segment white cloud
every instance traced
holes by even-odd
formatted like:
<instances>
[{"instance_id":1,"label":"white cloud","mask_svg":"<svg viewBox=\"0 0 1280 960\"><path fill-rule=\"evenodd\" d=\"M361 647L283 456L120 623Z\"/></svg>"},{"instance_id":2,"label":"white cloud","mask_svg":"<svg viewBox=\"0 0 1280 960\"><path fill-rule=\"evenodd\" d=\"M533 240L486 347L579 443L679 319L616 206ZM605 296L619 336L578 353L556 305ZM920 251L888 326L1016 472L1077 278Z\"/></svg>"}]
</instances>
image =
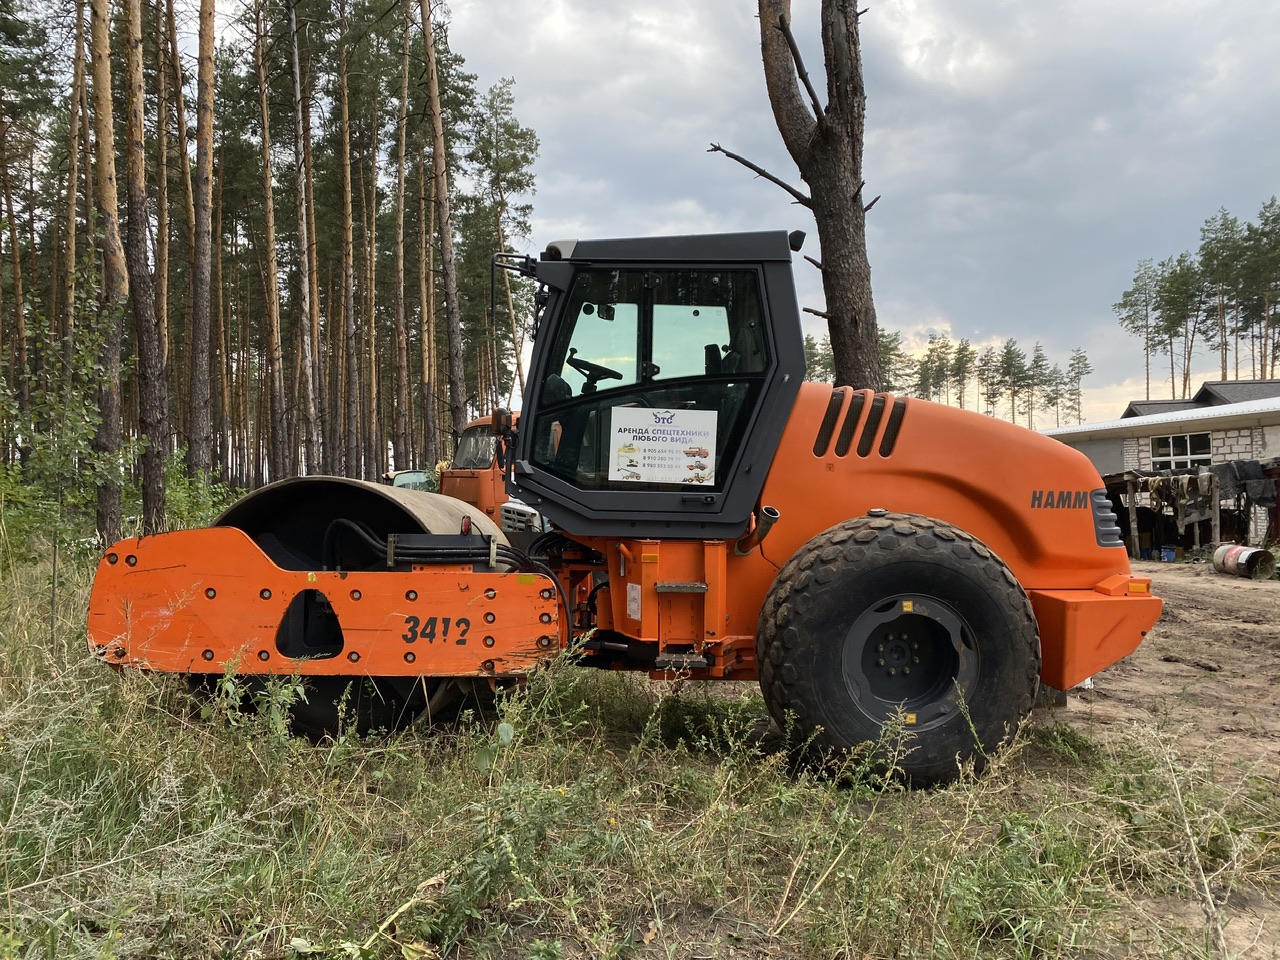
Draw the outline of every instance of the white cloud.
<instances>
[{"instance_id":1,"label":"white cloud","mask_svg":"<svg viewBox=\"0 0 1280 960\"><path fill-rule=\"evenodd\" d=\"M868 101L866 163L867 195L884 195L869 217L869 251L878 309L884 323L912 334L931 325L978 343L1015 338L1028 350L1037 339L1064 364L1072 347L1085 347L1097 371L1085 384L1109 419L1123 409L1143 360L1138 342L1119 331L1111 312L1140 258L1173 255L1197 245L1200 223L1222 206L1247 219L1279 188L1280 132L1279 5L1259 0L1212 4L1197 0L1068 0L1053 4L990 0L884 0L861 18ZM652 1L641 6L574 0L454 0L451 42L485 86L508 74L516 78L517 114L542 138L532 248L562 237L777 228L813 230L810 216L784 193L706 147L714 140L802 187L779 138L765 97L754 3ZM824 89L816 0L794 0L794 31L816 87ZM800 262L796 272L802 305L821 305L817 273Z\"/></svg>"}]
</instances>

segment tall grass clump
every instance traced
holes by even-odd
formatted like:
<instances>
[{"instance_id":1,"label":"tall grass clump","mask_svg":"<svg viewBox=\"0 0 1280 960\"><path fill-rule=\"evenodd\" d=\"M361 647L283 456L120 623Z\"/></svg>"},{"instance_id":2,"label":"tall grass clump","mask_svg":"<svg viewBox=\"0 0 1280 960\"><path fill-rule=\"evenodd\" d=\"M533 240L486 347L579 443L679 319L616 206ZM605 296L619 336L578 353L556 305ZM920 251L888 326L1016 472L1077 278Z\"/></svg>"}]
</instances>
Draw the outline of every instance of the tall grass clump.
<instances>
[{"instance_id":1,"label":"tall grass clump","mask_svg":"<svg viewBox=\"0 0 1280 960\"><path fill-rule=\"evenodd\" d=\"M289 736L283 714L304 689L295 678L280 678L256 690L227 677L207 703L191 699L183 679L112 670L90 659L83 640L89 564L68 569L51 610L49 563L29 560L4 569L0 605L0 867L4 884L0 945L2 957L513 957L946 957L1224 956L1240 931L1232 897L1274 889L1280 874L1275 783L1257 771L1209 770L1181 758L1165 733L1141 728L1104 742L1065 725L1034 725L976 776L944 789L909 791L853 757L839 775L821 774L768 747L767 716L754 686L669 684L558 663L498 695L496 708L443 727L316 747Z\"/></svg>"}]
</instances>

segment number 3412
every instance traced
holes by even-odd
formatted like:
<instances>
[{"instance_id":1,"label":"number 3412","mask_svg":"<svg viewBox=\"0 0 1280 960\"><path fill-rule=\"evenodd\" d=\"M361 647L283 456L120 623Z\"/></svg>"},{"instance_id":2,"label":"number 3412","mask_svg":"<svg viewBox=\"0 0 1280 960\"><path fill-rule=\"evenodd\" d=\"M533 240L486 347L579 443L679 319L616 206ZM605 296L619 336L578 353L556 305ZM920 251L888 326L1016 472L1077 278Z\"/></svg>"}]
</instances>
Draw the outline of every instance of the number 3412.
<instances>
[{"instance_id":1,"label":"number 3412","mask_svg":"<svg viewBox=\"0 0 1280 960\"><path fill-rule=\"evenodd\" d=\"M406 643L413 643L420 639L433 644L437 638L446 643L451 637L456 645L464 645L471 625L468 618L430 617L423 620L416 616L405 616L405 631L401 639Z\"/></svg>"}]
</instances>

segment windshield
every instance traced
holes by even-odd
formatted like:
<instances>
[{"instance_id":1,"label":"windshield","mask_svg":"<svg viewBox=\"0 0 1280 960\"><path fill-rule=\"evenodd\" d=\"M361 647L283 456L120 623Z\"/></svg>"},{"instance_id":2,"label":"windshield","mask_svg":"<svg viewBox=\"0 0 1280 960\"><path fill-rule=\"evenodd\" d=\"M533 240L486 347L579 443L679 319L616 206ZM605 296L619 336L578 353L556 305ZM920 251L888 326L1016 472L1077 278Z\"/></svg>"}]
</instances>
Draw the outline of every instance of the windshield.
<instances>
[{"instance_id":1,"label":"windshield","mask_svg":"<svg viewBox=\"0 0 1280 960\"><path fill-rule=\"evenodd\" d=\"M487 470L493 465L496 453L497 437L488 421L467 428L462 435L452 465L452 469L466 469Z\"/></svg>"}]
</instances>

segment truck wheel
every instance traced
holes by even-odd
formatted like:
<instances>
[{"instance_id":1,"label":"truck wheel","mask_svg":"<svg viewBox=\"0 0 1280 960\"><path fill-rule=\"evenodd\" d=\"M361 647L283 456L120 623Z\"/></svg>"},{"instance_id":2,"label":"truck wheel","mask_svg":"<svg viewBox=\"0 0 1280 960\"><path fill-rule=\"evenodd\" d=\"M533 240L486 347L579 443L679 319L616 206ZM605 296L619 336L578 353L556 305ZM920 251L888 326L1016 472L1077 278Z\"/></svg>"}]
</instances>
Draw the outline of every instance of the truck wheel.
<instances>
[{"instance_id":1,"label":"truck wheel","mask_svg":"<svg viewBox=\"0 0 1280 960\"><path fill-rule=\"evenodd\" d=\"M1038 629L1027 596L1007 566L976 538L942 521L914 515L892 514L857 518L831 528L806 543L781 570L762 608L756 642L763 698L775 720L826 758L870 744L886 765L918 785L955 780L966 762L981 768L987 755L1014 731L1032 707L1041 666ZM899 724L906 735L901 750L881 741L886 725Z\"/></svg>"}]
</instances>

